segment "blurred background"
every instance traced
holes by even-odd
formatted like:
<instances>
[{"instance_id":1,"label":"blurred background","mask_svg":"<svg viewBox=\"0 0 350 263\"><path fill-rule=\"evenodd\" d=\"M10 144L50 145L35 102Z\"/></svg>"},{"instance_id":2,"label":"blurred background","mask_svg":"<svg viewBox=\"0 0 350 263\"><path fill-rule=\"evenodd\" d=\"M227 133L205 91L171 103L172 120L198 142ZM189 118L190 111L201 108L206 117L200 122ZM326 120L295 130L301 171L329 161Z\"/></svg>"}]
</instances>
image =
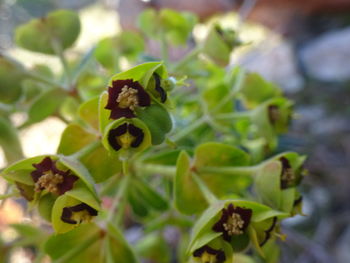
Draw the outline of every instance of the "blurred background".
<instances>
[{"instance_id":1,"label":"blurred background","mask_svg":"<svg viewBox=\"0 0 350 263\"><path fill-rule=\"evenodd\" d=\"M85 50L103 37L115 35L121 28L136 30L136 16L147 7L160 8L166 7L194 12L204 21L219 17L224 25L238 30L243 41L248 43L235 51L231 58L231 65L240 65L249 70L258 72L271 81L278 84L291 99L295 100L295 116L290 133L281 138L283 147L309 156L306 167L310 171L302 186L305 218L301 216L288 220L282 228L288 239L281 244L283 250L281 262L313 263L350 262L350 104L350 0L163 0L14 0L0 0L0 52L6 52L28 66L37 63L46 63L59 69L57 58L28 52L15 47L13 41L13 33L16 26L33 18L42 16L53 10L63 8L78 10L82 21L82 32L78 42L69 55ZM25 157L55 152L65 124L58 119L51 117L40 123L21 130L20 135ZM21 210L15 202L7 199L0 211L0 231L5 230L7 224L23 220ZM171 58L175 59L188 50L184 48L172 51ZM21 255L20 250L13 262L32 262ZM200 25L195 28L194 33L200 36L204 29ZM152 43L148 43L150 51L156 53L159 49ZM6 165L0 148L0 168ZM21 122L22 115L16 115L13 122ZM3 186L0 180L0 194Z\"/></svg>"}]
</instances>

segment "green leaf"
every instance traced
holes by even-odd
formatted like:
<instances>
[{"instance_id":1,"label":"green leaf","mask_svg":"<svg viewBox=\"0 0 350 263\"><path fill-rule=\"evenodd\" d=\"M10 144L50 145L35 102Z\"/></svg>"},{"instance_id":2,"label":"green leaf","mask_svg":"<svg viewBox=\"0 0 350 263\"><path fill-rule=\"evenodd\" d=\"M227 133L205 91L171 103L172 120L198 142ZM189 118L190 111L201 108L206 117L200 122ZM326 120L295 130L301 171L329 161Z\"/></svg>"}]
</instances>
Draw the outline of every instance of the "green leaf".
<instances>
[{"instance_id":1,"label":"green leaf","mask_svg":"<svg viewBox=\"0 0 350 263\"><path fill-rule=\"evenodd\" d=\"M137 179L135 178L132 183L132 186L136 188L135 190L138 191L140 197L141 196L148 205L157 210L162 211L167 210L169 206L168 202L166 201L164 197L159 194L158 192L153 189L145 182L141 179Z\"/></svg>"},{"instance_id":2,"label":"green leaf","mask_svg":"<svg viewBox=\"0 0 350 263\"><path fill-rule=\"evenodd\" d=\"M51 220L54 231L58 234L62 234L72 230L78 226L79 225L73 224L68 224L61 220L61 215L62 217L63 210L65 207L69 207L77 205L81 203L82 202L65 194L58 197L55 202L52 211L52 215Z\"/></svg>"},{"instance_id":3,"label":"green leaf","mask_svg":"<svg viewBox=\"0 0 350 263\"><path fill-rule=\"evenodd\" d=\"M28 118L27 123L29 124L42 121L43 120L49 116L55 113L58 108L62 103L64 99L67 95L66 94L62 89L58 88L53 88L55 89L50 89L46 90L42 93L36 99L31 105L28 111Z\"/></svg>"},{"instance_id":4,"label":"green leaf","mask_svg":"<svg viewBox=\"0 0 350 263\"><path fill-rule=\"evenodd\" d=\"M114 37L109 37L101 40L97 45L95 52L95 56L98 61L106 68L112 70L116 69L119 65L119 60L120 56L124 56L129 59L134 60L144 49L144 41L137 33L130 31L124 31Z\"/></svg>"},{"instance_id":5,"label":"green leaf","mask_svg":"<svg viewBox=\"0 0 350 263\"><path fill-rule=\"evenodd\" d=\"M176 165L177 160L181 150L177 149L175 150L165 150L161 152L155 154L145 158L143 161L143 163L157 164L168 165Z\"/></svg>"},{"instance_id":6,"label":"green leaf","mask_svg":"<svg viewBox=\"0 0 350 263\"><path fill-rule=\"evenodd\" d=\"M245 166L249 164L249 158L248 154L241 150L233 146L228 145L221 143L212 142L208 142L200 145L195 149L195 165L198 169L199 167L212 166Z\"/></svg>"},{"instance_id":7,"label":"green leaf","mask_svg":"<svg viewBox=\"0 0 350 263\"><path fill-rule=\"evenodd\" d=\"M85 203L93 208L97 210L100 210L100 202L97 196L98 195L93 194L83 183L78 181L74 184L74 188L69 191L68 190L65 194L82 202Z\"/></svg>"},{"instance_id":8,"label":"green leaf","mask_svg":"<svg viewBox=\"0 0 350 263\"><path fill-rule=\"evenodd\" d=\"M222 233L216 233L211 229L215 222L219 220L221 213L220 213L225 206L225 202L219 201L206 209L196 222L191 233L191 237L188 248L189 253L191 253L198 248L207 243L221 234Z\"/></svg>"},{"instance_id":9,"label":"green leaf","mask_svg":"<svg viewBox=\"0 0 350 263\"><path fill-rule=\"evenodd\" d=\"M63 50L72 46L77 39L80 32L80 21L78 16L75 12L67 10L58 10L48 14L47 17L32 20L25 24L18 27L15 33L15 38L17 45L28 50L48 54L56 54L54 41Z\"/></svg>"},{"instance_id":10,"label":"green leaf","mask_svg":"<svg viewBox=\"0 0 350 263\"><path fill-rule=\"evenodd\" d=\"M69 122L73 121L77 119L77 114L79 106L79 103L77 99L72 97L66 97L60 106L59 111L60 116L62 116L65 120Z\"/></svg>"},{"instance_id":11,"label":"green leaf","mask_svg":"<svg viewBox=\"0 0 350 263\"><path fill-rule=\"evenodd\" d=\"M110 86L114 80L122 79L120 80L127 79L132 79L135 81L139 81L144 88L146 88L149 81L154 72L159 68L163 66L163 62L148 62L136 66L126 71L113 75L109 82Z\"/></svg>"},{"instance_id":12,"label":"green leaf","mask_svg":"<svg viewBox=\"0 0 350 263\"><path fill-rule=\"evenodd\" d=\"M11 103L19 99L22 93L21 84L25 76L24 69L22 65L18 62L8 57L6 57L0 54L0 103Z\"/></svg>"},{"instance_id":13,"label":"green leaf","mask_svg":"<svg viewBox=\"0 0 350 263\"><path fill-rule=\"evenodd\" d=\"M8 119L1 117L0 118L0 145L2 148L6 159L9 164L22 158L23 158L23 154L20 141L18 137L17 131L16 129Z\"/></svg>"},{"instance_id":14,"label":"green leaf","mask_svg":"<svg viewBox=\"0 0 350 263\"><path fill-rule=\"evenodd\" d=\"M164 239L164 238L161 234L157 233L152 233L143 237L139 240L138 241L135 246L135 250L136 250L138 255L139 255L143 258L148 260L160 263L167 263L171 262L171 252L170 248Z\"/></svg>"},{"instance_id":15,"label":"green leaf","mask_svg":"<svg viewBox=\"0 0 350 263\"><path fill-rule=\"evenodd\" d=\"M274 97L279 97L281 94L281 90L277 86L272 83L268 82L257 73L247 73L245 78L244 83L241 89L241 93L243 96L245 104L249 108L254 108L261 103L266 101Z\"/></svg>"},{"instance_id":16,"label":"green leaf","mask_svg":"<svg viewBox=\"0 0 350 263\"><path fill-rule=\"evenodd\" d=\"M281 193L282 195L281 186L281 177L282 167L281 163L277 161L268 162L259 172L256 176L255 183L255 188L257 193L261 199L261 201L265 204L277 209L279 209L281 205L282 198Z\"/></svg>"},{"instance_id":17,"label":"green leaf","mask_svg":"<svg viewBox=\"0 0 350 263\"><path fill-rule=\"evenodd\" d=\"M145 34L150 38L158 38L158 30L159 28L157 22L157 14L155 10L150 8L148 9L146 9L138 16L137 23L138 26L144 34Z\"/></svg>"},{"instance_id":18,"label":"green leaf","mask_svg":"<svg viewBox=\"0 0 350 263\"><path fill-rule=\"evenodd\" d=\"M78 151L85 146L92 142L96 140L96 135L90 133L83 128L79 125L74 123L70 123L65 129L62 134L59 146L57 152L66 155L70 155Z\"/></svg>"},{"instance_id":19,"label":"green leaf","mask_svg":"<svg viewBox=\"0 0 350 263\"><path fill-rule=\"evenodd\" d=\"M199 145L195 150L194 165L198 171L198 175L206 184L213 193L219 197L222 197L227 194L237 193L248 187L252 183L252 178L239 172L228 174L223 174L214 171L210 172L204 171L206 170L201 171L201 168L206 167L223 167L228 166L232 167L239 166L245 166L249 164L249 155L242 150L233 146L214 142L210 142Z\"/></svg>"},{"instance_id":20,"label":"green leaf","mask_svg":"<svg viewBox=\"0 0 350 263\"><path fill-rule=\"evenodd\" d=\"M98 107L99 125L99 129L100 133L103 133L105 129L105 128L112 120L109 119L110 113L110 111L104 108L107 104L108 100L108 93L106 92L104 92L100 95Z\"/></svg>"},{"instance_id":21,"label":"green leaf","mask_svg":"<svg viewBox=\"0 0 350 263\"><path fill-rule=\"evenodd\" d=\"M95 241L89 246L84 249L83 252L77 253L75 257L69 259L69 263L90 262L93 257L95 263L103 263L103 239L100 237L104 236L100 234L102 230L94 224L90 223L81 225L75 229L67 233L56 235L52 235L48 240L45 245L45 252L54 260L60 259L84 243L85 240L94 239Z\"/></svg>"},{"instance_id":22,"label":"green leaf","mask_svg":"<svg viewBox=\"0 0 350 263\"><path fill-rule=\"evenodd\" d=\"M159 24L163 29L165 33L168 43L175 45L186 44L191 32L193 27L196 22L196 18L193 14L184 12L180 13L171 9L163 8L159 13Z\"/></svg>"},{"instance_id":23,"label":"green leaf","mask_svg":"<svg viewBox=\"0 0 350 263\"><path fill-rule=\"evenodd\" d=\"M229 63L230 55L232 50L232 46L229 46L224 40L220 34L217 26L213 26L209 31L203 43L203 47L202 49L204 54L206 55L216 63L221 66L225 66ZM220 52L217 51L220 50Z\"/></svg>"},{"instance_id":24,"label":"green leaf","mask_svg":"<svg viewBox=\"0 0 350 263\"><path fill-rule=\"evenodd\" d=\"M76 175L80 178L91 192L96 198L96 200L100 200L97 197L96 192L94 187L95 183L89 172L86 168L86 167L82 165L79 161L73 158L65 156L60 156L59 161L61 163L68 168Z\"/></svg>"},{"instance_id":25,"label":"green leaf","mask_svg":"<svg viewBox=\"0 0 350 263\"><path fill-rule=\"evenodd\" d=\"M131 207L134 214L138 216L143 217L147 216L149 213L149 208L145 201L134 188L129 188L127 193L128 201Z\"/></svg>"},{"instance_id":26,"label":"green leaf","mask_svg":"<svg viewBox=\"0 0 350 263\"><path fill-rule=\"evenodd\" d=\"M217 105L219 105L223 98L227 96L229 94L230 90L228 86L222 83L219 84L209 89L206 89L203 93L203 97L207 105L208 111L210 112L214 109L216 109ZM231 113L233 110L233 100L230 100L218 110L214 113Z\"/></svg>"},{"instance_id":27,"label":"green leaf","mask_svg":"<svg viewBox=\"0 0 350 263\"><path fill-rule=\"evenodd\" d=\"M23 247L32 246L40 246L46 241L47 237L46 233L40 229L27 223L25 224L11 224L11 228L12 228L18 233L19 237L14 243L17 246Z\"/></svg>"},{"instance_id":28,"label":"green leaf","mask_svg":"<svg viewBox=\"0 0 350 263\"><path fill-rule=\"evenodd\" d=\"M96 130L99 130L99 97L95 97L81 104L78 110L79 117Z\"/></svg>"},{"instance_id":29,"label":"green leaf","mask_svg":"<svg viewBox=\"0 0 350 263\"><path fill-rule=\"evenodd\" d=\"M121 260L122 258L123 262L133 263L137 263L140 261L138 261L134 252L121 233L115 226L110 223L107 224L107 229L109 245L106 249L108 249L111 256L112 261L110 262L117 262Z\"/></svg>"},{"instance_id":30,"label":"green leaf","mask_svg":"<svg viewBox=\"0 0 350 263\"><path fill-rule=\"evenodd\" d=\"M40 155L42 156L38 156L21 160L17 162L16 162L9 166L1 173L5 179L10 181L11 182L19 182L28 185L34 185L34 183L31 176L30 177L30 173L36 169L33 166L33 164L41 162L44 158L48 156L55 160L57 159L57 156L53 155Z\"/></svg>"},{"instance_id":31,"label":"green leaf","mask_svg":"<svg viewBox=\"0 0 350 263\"><path fill-rule=\"evenodd\" d=\"M152 144L155 145L161 144L165 139L166 134L171 131L172 127L172 121L168 112L164 107L158 104L152 104L151 106L144 108L146 109L141 109L137 110L137 115L147 126L150 131L152 138Z\"/></svg>"},{"instance_id":32,"label":"green leaf","mask_svg":"<svg viewBox=\"0 0 350 263\"><path fill-rule=\"evenodd\" d=\"M107 150L103 146L99 146L99 147L89 154L80 159L81 161L89 171L93 178L96 183L102 182L114 175L121 172L122 168L122 164L120 160L114 156L109 154Z\"/></svg>"},{"instance_id":33,"label":"green leaf","mask_svg":"<svg viewBox=\"0 0 350 263\"><path fill-rule=\"evenodd\" d=\"M207 201L205 200L196 183L193 179L191 175L191 160L188 154L184 151L182 151L179 156L177 161L176 168L177 166L174 185L174 197L176 206L179 211L185 214L192 214L197 213L204 210L207 205Z\"/></svg>"},{"instance_id":34,"label":"green leaf","mask_svg":"<svg viewBox=\"0 0 350 263\"><path fill-rule=\"evenodd\" d=\"M53 206L56 199L52 194L48 193L40 198L38 204L38 210L40 214L41 217L50 222L51 221L52 211Z\"/></svg>"}]
</instances>

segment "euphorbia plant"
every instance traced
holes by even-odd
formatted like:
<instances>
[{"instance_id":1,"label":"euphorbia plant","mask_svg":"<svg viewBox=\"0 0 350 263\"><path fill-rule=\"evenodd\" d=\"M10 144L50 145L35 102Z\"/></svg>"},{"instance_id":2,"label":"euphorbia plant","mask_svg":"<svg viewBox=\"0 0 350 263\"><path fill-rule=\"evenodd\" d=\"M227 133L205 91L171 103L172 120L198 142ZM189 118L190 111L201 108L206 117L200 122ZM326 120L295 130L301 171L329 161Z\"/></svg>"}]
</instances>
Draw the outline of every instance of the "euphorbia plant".
<instances>
[{"instance_id":1,"label":"euphorbia plant","mask_svg":"<svg viewBox=\"0 0 350 263\"><path fill-rule=\"evenodd\" d=\"M168 46L187 43L197 19L191 14L165 10L160 11L148 10L141 15L139 25L146 36L161 41L163 59L143 55L143 36L132 32L123 32L113 38L100 41L77 61L67 60L65 51L78 37L80 26L78 15L70 11L60 10L21 26L16 32L17 45L29 50L59 56L64 71L55 75L47 66L39 65L30 70L7 56L0 57L1 143L9 164L0 174L9 182L9 194L2 196L23 196L27 201L29 210L40 215L41 220L25 226L40 234L40 239L25 244L36 248L36 262L40 262L47 253L54 262L90 262L92 254L95 262L138 262L145 259L154 262L169 262L174 258L178 262L220 263L225 262L277 262L278 247L274 242L281 236L280 225L282 220L301 212L301 196L297 189L302 178L304 157L292 152L280 153L276 152L279 134L286 132L292 117L292 102L282 96L279 89L256 74L244 72L240 67L227 67L231 50L241 43L234 31L222 28L219 24L209 27L208 34L188 55L176 62L169 62L167 51ZM16 131L53 115L67 122L56 153L23 159ZM143 233L132 247L128 242L127 229L141 224ZM177 243L167 243L163 235L169 226L173 226L180 235ZM28 119L16 128L9 119L14 112L26 112ZM136 66L120 69L121 57ZM46 220L52 228L40 228ZM14 226L24 239L26 233Z\"/></svg>"}]
</instances>

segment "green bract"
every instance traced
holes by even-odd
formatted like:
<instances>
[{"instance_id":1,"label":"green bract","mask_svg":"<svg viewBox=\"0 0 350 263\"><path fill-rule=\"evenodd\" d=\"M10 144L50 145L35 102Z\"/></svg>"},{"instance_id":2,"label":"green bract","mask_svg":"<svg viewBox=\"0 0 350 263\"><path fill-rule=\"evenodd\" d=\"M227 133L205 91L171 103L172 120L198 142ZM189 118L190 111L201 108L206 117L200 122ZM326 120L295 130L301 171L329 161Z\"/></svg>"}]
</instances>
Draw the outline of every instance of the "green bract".
<instances>
[{"instance_id":1,"label":"green bract","mask_svg":"<svg viewBox=\"0 0 350 263\"><path fill-rule=\"evenodd\" d=\"M288 214L270 208L255 202L249 201L232 199L234 200L229 200L219 201L213 204L204 211L194 226L191 236L188 253L192 253L197 249L209 243L213 240L222 237L222 233L213 231L213 227L220 219L222 211L231 204L232 204L236 207L252 210L252 216L249 223L247 231L247 235L243 234L236 236L230 242L224 241L228 244L230 244L232 249L237 250L245 249L245 245L242 247L243 242L247 245L251 242L254 246L257 245L256 249L260 250L259 240L257 234L261 235L260 240L261 242L265 238L264 234L264 230L267 230L272 224L273 218L283 218L288 216ZM257 239L259 243L255 243Z\"/></svg>"},{"instance_id":2,"label":"green bract","mask_svg":"<svg viewBox=\"0 0 350 263\"><path fill-rule=\"evenodd\" d=\"M16 29L16 43L23 48L33 51L48 54L56 54L59 52L72 46L76 40L80 32L80 20L76 13L68 10L59 10L48 14L46 17L32 20Z\"/></svg>"},{"instance_id":3,"label":"green bract","mask_svg":"<svg viewBox=\"0 0 350 263\"><path fill-rule=\"evenodd\" d=\"M305 159L305 156L300 156L295 153L289 152L287 153L283 153L273 158L265 164L256 176L255 183L255 189L260 198L263 203L281 211L292 213L296 202L300 197L300 196L295 187L299 184L302 179L303 173L302 165Z\"/></svg>"},{"instance_id":4,"label":"green bract","mask_svg":"<svg viewBox=\"0 0 350 263\"><path fill-rule=\"evenodd\" d=\"M216 63L220 65L226 66L229 62L231 53L234 47L238 46L240 43L234 30L222 29L220 25L213 25L209 31L203 43L203 47L202 52L206 55Z\"/></svg>"},{"instance_id":5,"label":"green bract","mask_svg":"<svg viewBox=\"0 0 350 263\"><path fill-rule=\"evenodd\" d=\"M129 156L134 153L143 151L151 145L151 135L149 130L145 124L141 120L137 119L129 119L121 118L112 122L105 128L102 141L104 146L109 152L121 154L121 156ZM143 134L142 138L138 145L133 145L137 136L131 134L129 129L130 125L137 128L139 132ZM113 131L123 126L127 126L127 130L120 135L113 135ZM119 149L113 146L113 142L115 142L120 146ZM125 136L119 142L119 136Z\"/></svg>"},{"instance_id":6,"label":"green bract","mask_svg":"<svg viewBox=\"0 0 350 263\"><path fill-rule=\"evenodd\" d=\"M182 152L179 156L177 162L177 168L174 187L175 197L175 202L177 207L182 213L189 214L197 213L202 211L207 207L207 203L204 198L203 195L193 179L192 172L199 176L211 191L220 197L241 191L249 185L252 179L244 174L241 170L233 171L229 173L222 172L214 167L224 167L245 166L249 164L249 157L245 152L235 147L219 143L212 142L203 144L197 147L194 154L193 162L190 157L186 152Z\"/></svg>"}]
</instances>

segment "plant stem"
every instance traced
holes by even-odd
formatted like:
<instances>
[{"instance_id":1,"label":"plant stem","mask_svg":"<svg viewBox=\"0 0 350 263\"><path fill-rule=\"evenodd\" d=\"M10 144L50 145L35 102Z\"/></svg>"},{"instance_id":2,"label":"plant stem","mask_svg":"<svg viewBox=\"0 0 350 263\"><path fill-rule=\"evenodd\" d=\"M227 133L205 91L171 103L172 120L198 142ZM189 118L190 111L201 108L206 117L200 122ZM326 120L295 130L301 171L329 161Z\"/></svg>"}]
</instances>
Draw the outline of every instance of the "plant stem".
<instances>
[{"instance_id":1,"label":"plant stem","mask_svg":"<svg viewBox=\"0 0 350 263\"><path fill-rule=\"evenodd\" d=\"M178 141L185 137L192 132L205 123L206 123L207 119L206 115L201 118L197 120L190 125L185 128L177 133L171 140L175 142Z\"/></svg>"},{"instance_id":2,"label":"plant stem","mask_svg":"<svg viewBox=\"0 0 350 263\"><path fill-rule=\"evenodd\" d=\"M129 185L130 179L129 168L129 164L127 160L126 160L124 161L123 162L123 177L120 183L120 185L116 194L113 200L112 206L109 213L107 221L111 222L115 219L117 224L120 225L122 220L123 216L124 209L126 205L126 196L127 189ZM119 205L117 213L115 215L115 211L117 207L117 205Z\"/></svg>"},{"instance_id":3,"label":"plant stem","mask_svg":"<svg viewBox=\"0 0 350 263\"><path fill-rule=\"evenodd\" d=\"M255 176L255 175L260 168L260 165L256 165L258 166L250 166L234 167L236 166L230 167L207 167L197 168L199 173L214 173L224 175L237 175L241 176L242 175L247 176L251 176L251 177Z\"/></svg>"},{"instance_id":4,"label":"plant stem","mask_svg":"<svg viewBox=\"0 0 350 263\"><path fill-rule=\"evenodd\" d=\"M265 162L259 164L254 166L239 166L217 167L212 166L210 167L201 167L197 169L199 173L213 173L227 175L232 175L255 176L255 175ZM137 169L141 169L143 173L148 174L158 174L171 177L175 176L176 170L176 166L163 165L153 164L138 163L135 167Z\"/></svg>"},{"instance_id":5,"label":"plant stem","mask_svg":"<svg viewBox=\"0 0 350 263\"><path fill-rule=\"evenodd\" d=\"M175 72L180 69L180 68L184 66L196 57L197 57L202 50L202 47L200 46L198 46L193 49L182 59L172 68L172 71Z\"/></svg>"},{"instance_id":6,"label":"plant stem","mask_svg":"<svg viewBox=\"0 0 350 263\"><path fill-rule=\"evenodd\" d=\"M64 87L69 90L72 85L72 79L71 72L62 47L60 43L60 42L55 39L52 39L52 46L61 63L68 82L68 87Z\"/></svg>"},{"instance_id":7,"label":"plant stem","mask_svg":"<svg viewBox=\"0 0 350 263\"><path fill-rule=\"evenodd\" d=\"M19 193L18 192L14 192L12 193L4 194L0 195L0 201L3 200L7 199L8 198L18 196Z\"/></svg>"},{"instance_id":8,"label":"plant stem","mask_svg":"<svg viewBox=\"0 0 350 263\"><path fill-rule=\"evenodd\" d=\"M78 151L71 155L69 156L76 159L80 159L86 156L92 152L100 146L101 146L101 141L97 140L99 141L95 141L87 145Z\"/></svg>"},{"instance_id":9,"label":"plant stem","mask_svg":"<svg viewBox=\"0 0 350 263\"><path fill-rule=\"evenodd\" d=\"M176 172L176 167L174 166L162 165L152 164L139 163L135 164L135 169L138 170L142 171L142 173L147 174L159 174L165 176L172 177L174 176Z\"/></svg>"},{"instance_id":10,"label":"plant stem","mask_svg":"<svg viewBox=\"0 0 350 263\"><path fill-rule=\"evenodd\" d=\"M215 203L219 200L217 198L211 191L207 186L195 172L193 172L191 173L192 177L200 189L205 198L210 205Z\"/></svg>"},{"instance_id":11,"label":"plant stem","mask_svg":"<svg viewBox=\"0 0 350 263\"><path fill-rule=\"evenodd\" d=\"M59 83L53 80L47 78L41 75L35 73L33 72L27 71L25 72L26 76L30 78L41 82L49 85L55 87L60 87L63 86Z\"/></svg>"},{"instance_id":12,"label":"plant stem","mask_svg":"<svg viewBox=\"0 0 350 263\"><path fill-rule=\"evenodd\" d=\"M232 100L235 95L239 92L244 82L245 78L245 72L244 70L240 70L237 76L236 82L235 83L231 90L231 91L228 95L224 97L222 101L218 104L216 106L212 111L212 114L217 112L231 100Z\"/></svg>"},{"instance_id":13,"label":"plant stem","mask_svg":"<svg viewBox=\"0 0 350 263\"><path fill-rule=\"evenodd\" d=\"M78 245L70 250L64 254L59 258L56 260L52 261L52 263L67 263L71 262L72 258L81 253L93 244L100 236L100 232L96 233L90 237L86 239L82 239L84 240Z\"/></svg>"},{"instance_id":14,"label":"plant stem","mask_svg":"<svg viewBox=\"0 0 350 263\"><path fill-rule=\"evenodd\" d=\"M244 112L239 112L225 113L219 114L215 116L215 119L222 120L228 120L237 119L250 118L252 115L252 111L242 111Z\"/></svg>"}]
</instances>

